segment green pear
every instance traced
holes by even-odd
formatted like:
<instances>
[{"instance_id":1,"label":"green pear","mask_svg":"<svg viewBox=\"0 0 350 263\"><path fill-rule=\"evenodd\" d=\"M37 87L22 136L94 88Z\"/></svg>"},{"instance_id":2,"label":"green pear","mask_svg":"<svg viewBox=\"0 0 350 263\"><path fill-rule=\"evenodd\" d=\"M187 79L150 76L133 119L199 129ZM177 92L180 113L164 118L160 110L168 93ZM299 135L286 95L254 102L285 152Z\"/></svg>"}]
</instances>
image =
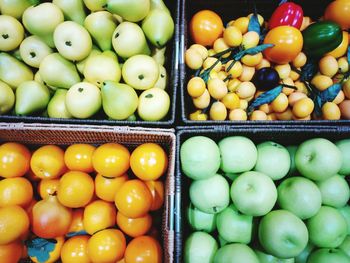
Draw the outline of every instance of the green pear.
<instances>
[{"instance_id":1,"label":"green pear","mask_svg":"<svg viewBox=\"0 0 350 263\"><path fill-rule=\"evenodd\" d=\"M151 54L151 56L155 59L158 64L163 65L165 64L165 58L166 46L162 48L153 48Z\"/></svg>"},{"instance_id":2,"label":"green pear","mask_svg":"<svg viewBox=\"0 0 350 263\"><path fill-rule=\"evenodd\" d=\"M91 14L87 16L84 22L84 26L88 31L96 43L100 48L100 49L104 51L112 49L112 43L111 39L114 31L117 26L113 15L106 11L99 11Z\"/></svg>"},{"instance_id":3,"label":"green pear","mask_svg":"<svg viewBox=\"0 0 350 263\"><path fill-rule=\"evenodd\" d=\"M21 23L16 19L10 16L6 15L0 15L0 51L10 51L16 49L20 44L24 38L24 29Z\"/></svg>"},{"instance_id":4,"label":"green pear","mask_svg":"<svg viewBox=\"0 0 350 263\"><path fill-rule=\"evenodd\" d=\"M58 25L64 21L64 15L60 8L52 3L46 2L38 5L27 8L23 13L22 22L24 26L31 34L36 35L43 39L46 44L51 47L55 47L54 43L53 36L54 31Z\"/></svg>"},{"instance_id":5,"label":"green pear","mask_svg":"<svg viewBox=\"0 0 350 263\"><path fill-rule=\"evenodd\" d=\"M85 5L89 10L93 12L100 11L104 10L106 3L107 5L107 0L83 0L83 1Z\"/></svg>"},{"instance_id":6,"label":"green pear","mask_svg":"<svg viewBox=\"0 0 350 263\"><path fill-rule=\"evenodd\" d=\"M138 22L142 20L146 17L150 10L150 0L108 0L107 3L106 9L110 12L116 14L120 16L124 19L131 22Z\"/></svg>"},{"instance_id":7,"label":"green pear","mask_svg":"<svg viewBox=\"0 0 350 263\"><path fill-rule=\"evenodd\" d=\"M174 22L168 9L159 8L166 5L162 4L162 0L151 0L151 9L146 18L142 22L142 28L148 40L155 46L159 48L164 47L172 37L174 33Z\"/></svg>"},{"instance_id":8,"label":"green pear","mask_svg":"<svg viewBox=\"0 0 350 263\"><path fill-rule=\"evenodd\" d=\"M84 76L87 81L99 87L101 87L104 81L110 80L111 81L119 82L121 78L121 70L118 61L118 59L115 53L111 51L105 51L105 52L93 56L89 58L86 62L84 69Z\"/></svg>"},{"instance_id":9,"label":"green pear","mask_svg":"<svg viewBox=\"0 0 350 263\"><path fill-rule=\"evenodd\" d=\"M153 88L159 88L165 90L167 86L168 79L167 75L167 71L166 71L165 67L159 64L159 76L157 81L154 85Z\"/></svg>"},{"instance_id":10,"label":"green pear","mask_svg":"<svg viewBox=\"0 0 350 263\"><path fill-rule=\"evenodd\" d=\"M16 89L21 83L26 81L33 80L34 75L32 71L27 65L6 53L0 53L0 80L1 80L10 86L12 89Z\"/></svg>"},{"instance_id":11,"label":"green pear","mask_svg":"<svg viewBox=\"0 0 350 263\"><path fill-rule=\"evenodd\" d=\"M150 50L148 46L146 38L141 28L138 24L130 22L123 22L117 26L113 34L112 43L114 49L119 56L125 59L139 54L150 55Z\"/></svg>"},{"instance_id":12,"label":"green pear","mask_svg":"<svg viewBox=\"0 0 350 263\"><path fill-rule=\"evenodd\" d=\"M83 25L86 16L84 8L84 4L82 0L52 0L53 4L57 5L62 11L66 19L66 20L70 20L75 22L81 25Z\"/></svg>"},{"instance_id":13,"label":"green pear","mask_svg":"<svg viewBox=\"0 0 350 263\"><path fill-rule=\"evenodd\" d=\"M53 51L41 38L33 35L28 37L23 40L20 46L20 53L21 57L26 64L33 67L38 68L39 68L41 61L48 55L54 52Z\"/></svg>"},{"instance_id":14,"label":"green pear","mask_svg":"<svg viewBox=\"0 0 350 263\"><path fill-rule=\"evenodd\" d=\"M1 13L4 15L8 15L13 17L17 19L19 19L21 18L23 13L26 9L32 5L35 5L39 3L41 1L39 0L2 0L0 1L0 5Z\"/></svg>"},{"instance_id":15,"label":"green pear","mask_svg":"<svg viewBox=\"0 0 350 263\"><path fill-rule=\"evenodd\" d=\"M80 81L80 77L74 64L63 57L58 53L52 53L44 58L40 65L39 69L39 73L41 77L42 81L43 81L48 85L55 88L61 88L68 89L72 86Z\"/></svg>"},{"instance_id":16,"label":"green pear","mask_svg":"<svg viewBox=\"0 0 350 263\"><path fill-rule=\"evenodd\" d=\"M102 104L104 111L106 115L113 119L118 120L124 120L126 119L135 112L138 106L138 98L137 94L133 88L128 85L112 81L105 81L101 89L102 97Z\"/></svg>"},{"instance_id":17,"label":"green pear","mask_svg":"<svg viewBox=\"0 0 350 263\"><path fill-rule=\"evenodd\" d=\"M15 101L15 96L13 91L10 86L5 83L1 81L0 82L0 115L5 114L11 110L14 105Z\"/></svg>"},{"instance_id":18,"label":"green pear","mask_svg":"<svg viewBox=\"0 0 350 263\"><path fill-rule=\"evenodd\" d=\"M103 53L95 46L93 46L91 51L87 58L84 59L76 63L76 66L79 72L79 73L83 75L84 70L86 63L86 62L90 57Z\"/></svg>"},{"instance_id":19,"label":"green pear","mask_svg":"<svg viewBox=\"0 0 350 263\"><path fill-rule=\"evenodd\" d=\"M65 89L57 89L54 95L51 99L47 107L47 112L49 117L52 118L70 118L74 117L68 112L65 102L67 90Z\"/></svg>"},{"instance_id":20,"label":"green pear","mask_svg":"<svg viewBox=\"0 0 350 263\"><path fill-rule=\"evenodd\" d=\"M20 84L16 90L16 96L15 111L16 115L21 115L26 116L37 112L42 111L46 108L49 102L50 98L50 94L49 90L46 86L41 84L34 81L27 81Z\"/></svg>"}]
</instances>

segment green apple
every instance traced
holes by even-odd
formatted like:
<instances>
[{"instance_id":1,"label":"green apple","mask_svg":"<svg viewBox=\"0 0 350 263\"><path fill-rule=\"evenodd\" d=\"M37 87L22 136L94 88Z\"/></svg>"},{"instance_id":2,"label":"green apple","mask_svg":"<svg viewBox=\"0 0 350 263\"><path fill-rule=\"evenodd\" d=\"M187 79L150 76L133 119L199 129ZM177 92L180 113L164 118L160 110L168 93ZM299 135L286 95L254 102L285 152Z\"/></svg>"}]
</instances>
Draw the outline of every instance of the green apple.
<instances>
[{"instance_id":1,"label":"green apple","mask_svg":"<svg viewBox=\"0 0 350 263\"><path fill-rule=\"evenodd\" d=\"M8 112L12 109L15 103L15 96L13 91L10 86L5 83L1 81L0 82L0 115L6 114Z\"/></svg>"},{"instance_id":2,"label":"green apple","mask_svg":"<svg viewBox=\"0 0 350 263\"><path fill-rule=\"evenodd\" d=\"M350 257L347 256L342 250L338 249L334 249L324 248L325 249L320 249L316 250L310 254L310 257L309 257L307 262L310 263L350 263Z\"/></svg>"},{"instance_id":3,"label":"green apple","mask_svg":"<svg viewBox=\"0 0 350 263\"><path fill-rule=\"evenodd\" d=\"M83 1L85 5L90 11L94 12L99 11L103 11L107 3L107 0L83 0Z\"/></svg>"},{"instance_id":4,"label":"green apple","mask_svg":"<svg viewBox=\"0 0 350 263\"><path fill-rule=\"evenodd\" d=\"M28 65L32 67L39 68L40 64L45 57L54 52L53 51L44 41L43 41L38 37L33 35L28 37L23 40L20 46L20 54L24 62Z\"/></svg>"},{"instance_id":5,"label":"green apple","mask_svg":"<svg viewBox=\"0 0 350 263\"><path fill-rule=\"evenodd\" d=\"M120 66L118 62L118 59L115 53L111 51L106 51L102 53L90 56L86 62L84 68L84 76L87 81L99 87L102 87L104 81L110 81L119 82L121 78L121 71Z\"/></svg>"},{"instance_id":6,"label":"green apple","mask_svg":"<svg viewBox=\"0 0 350 263\"><path fill-rule=\"evenodd\" d=\"M76 63L76 66L79 72L79 73L83 75L84 73L85 66L88 59L95 55L103 53L97 48L97 47L93 45L92 48L92 49L89 55L84 59Z\"/></svg>"},{"instance_id":7,"label":"green apple","mask_svg":"<svg viewBox=\"0 0 350 263\"><path fill-rule=\"evenodd\" d=\"M165 90L167 86L168 81L167 72L164 66L163 66L159 64L158 63L159 67L159 76L157 81L154 85L153 87L155 88L159 88Z\"/></svg>"},{"instance_id":8,"label":"green apple","mask_svg":"<svg viewBox=\"0 0 350 263\"><path fill-rule=\"evenodd\" d=\"M33 80L34 76L32 71L27 65L8 54L3 52L0 52L0 80L4 82L9 85L12 89L16 89L22 82Z\"/></svg>"},{"instance_id":9,"label":"green apple","mask_svg":"<svg viewBox=\"0 0 350 263\"><path fill-rule=\"evenodd\" d=\"M260 263L293 263L295 262L294 258L285 259L281 259L265 253L261 251L257 250L255 250L255 252L258 258Z\"/></svg>"},{"instance_id":10,"label":"green apple","mask_svg":"<svg viewBox=\"0 0 350 263\"><path fill-rule=\"evenodd\" d=\"M49 117L52 118L70 118L74 117L68 111L65 103L67 91L66 89L57 89L54 95L51 99L47 107L47 112Z\"/></svg>"},{"instance_id":11,"label":"green apple","mask_svg":"<svg viewBox=\"0 0 350 263\"><path fill-rule=\"evenodd\" d=\"M341 152L335 144L328 140L323 138L314 138L306 141L300 144L295 155L295 160L296 166L299 172L304 176L310 179L317 181L321 181L326 179L338 173L341 168L342 164L342 156Z\"/></svg>"},{"instance_id":12,"label":"green apple","mask_svg":"<svg viewBox=\"0 0 350 263\"><path fill-rule=\"evenodd\" d=\"M10 51L16 49L20 44L24 38L24 29L22 25L17 19L7 15L0 15L0 51Z\"/></svg>"},{"instance_id":13,"label":"green apple","mask_svg":"<svg viewBox=\"0 0 350 263\"><path fill-rule=\"evenodd\" d=\"M229 184L223 176L217 174L209 178L195 181L190 185L189 194L190 200L195 207L202 211L206 213L215 214L219 213L225 209L229 204Z\"/></svg>"},{"instance_id":14,"label":"green apple","mask_svg":"<svg viewBox=\"0 0 350 263\"><path fill-rule=\"evenodd\" d=\"M205 232L194 232L187 238L185 243L184 250L184 263L209 263L213 262L213 260L218 248L218 245L215 239L210 235Z\"/></svg>"},{"instance_id":15,"label":"green apple","mask_svg":"<svg viewBox=\"0 0 350 263\"><path fill-rule=\"evenodd\" d=\"M107 2L106 9L110 12L114 14L116 14L120 16L125 20L132 22L138 22L144 19L149 12L150 8L150 0L107 0Z\"/></svg>"},{"instance_id":16,"label":"green apple","mask_svg":"<svg viewBox=\"0 0 350 263\"><path fill-rule=\"evenodd\" d=\"M215 142L211 139L207 137L201 136L195 136L188 139L181 145L180 152L181 167L184 174L190 178L194 180L204 179L209 178L215 175L219 169L220 165L220 152L219 148Z\"/></svg>"},{"instance_id":17,"label":"green apple","mask_svg":"<svg viewBox=\"0 0 350 263\"><path fill-rule=\"evenodd\" d=\"M226 173L223 175L231 181L231 182L238 178L241 174L239 173Z\"/></svg>"},{"instance_id":18,"label":"green apple","mask_svg":"<svg viewBox=\"0 0 350 263\"><path fill-rule=\"evenodd\" d=\"M343 159L341 169L340 168L339 174L344 175L349 175L350 173L350 139L346 139L335 142L337 147L338 147L342 154Z\"/></svg>"},{"instance_id":19,"label":"green apple","mask_svg":"<svg viewBox=\"0 0 350 263\"><path fill-rule=\"evenodd\" d=\"M218 238L220 247L222 247L228 244L230 243L224 239L224 238L219 235L218 234Z\"/></svg>"},{"instance_id":20,"label":"green apple","mask_svg":"<svg viewBox=\"0 0 350 263\"><path fill-rule=\"evenodd\" d=\"M112 48L112 41L111 41L114 31L117 27L115 19L112 14L106 11L99 11L91 14L87 16L84 22L84 26L89 32L95 42L99 47L102 51L111 50Z\"/></svg>"},{"instance_id":21,"label":"green apple","mask_svg":"<svg viewBox=\"0 0 350 263\"><path fill-rule=\"evenodd\" d=\"M60 8L64 14L66 20L70 20L75 22L81 25L83 25L86 16L84 8L84 4L82 0L53 0L52 2Z\"/></svg>"},{"instance_id":22,"label":"green apple","mask_svg":"<svg viewBox=\"0 0 350 263\"><path fill-rule=\"evenodd\" d=\"M248 138L241 136L230 136L232 137L227 137L221 140L218 144L220 149L221 157L221 164L220 168L226 173L240 173L248 171L254 168L257 160L257 149L254 143Z\"/></svg>"},{"instance_id":23,"label":"green apple","mask_svg":"<svg viewBox=\"0 0 350 263\"><path fill-rule=\"evenodd\" d=\"M348 235L347 235L343 242L338 248L342 250L346 255L350 257L350 236Z\"/></svg>"},{"instance_id":24,"label":"green apple","mask_svg":"<svg viewBox=\"0 0 350 263\"><path fill-rule=\"evenodd\" d=\"M157 121L161 120L166 117L169 111L170 107L170 98L167 92L162 89L158 88L152 88L142 92L139 98L138 110L138 114L142 120L149 121Z\"/></svg>"},{"instance_id":25,"label":"green apple","mask_svg":"<svg viewBox=\"0 0 350 263\"><path fill-rule=\"evenodd\" d=\"M80 81L80 77L75 66L71 61L67 60L58 53L52 53L44 58L41 63L39 67L39 73L43 81L48 85L55 88L61 88L68 89L72 86Z\"/></svg>"},{"instance_id":26,"label":"green apple","mask_svg":"<svg viewBox=\"0 0 350 263\"><path fill-rule=\"evenodd\" d=\"M26 9L32 5L35 5L39 3L39 0L0 0L0 9L2 14L4 15L8 15L17 19L21 19L23 13Z\"/></svg>"},{"instance_id":27,"label":"green apple","mask_svg":"<svg viewBox=\"0 0 350 263\"><path fill-rule=\"evenodd\" d=\"M43 111L47 106L49 102L50 98L50 94L49 90L46 86L41 84L34 81L27 81L22 83L17 87L16 91L15 114L22 116L29 115L38 112Z\"/></svg>"},{"instance_id":28,"label":"green apple","mask_svg":"<svg viewBox=\"0 0 350 263\"><path fill-rule=\"evenodd\" d=\"M277 189L278 193L278 197L277 201L279 206L283 209L287 210L293 213L303 220L311 217L317 214L322 204L322 198L320 190L314 182L306 178L302 177L291 177L286 179L279 185Z\"/></svg>"},{"instance_id":29,"label":"green apple","mask_svg":"<svg viewBox=\"0 0 350 263\"><path fill-rule=\"evenodd\" d=\"M209 233L213 232L216 228L216 214L211 214L205 213L201 211L195 207L190 202L190 204L187 209L187 220L192 229L196 231L203 231Z\"/></svg>"},{"instance_id":30,"label":"green apple","mask_svg":"<svg viewBox=\"0 0 350 263\"><path fill-rule=\"evenodd\" d=\"M350 196L350 191L349 186L347 182L343 176L337 175L335 175L325 180L317 182L317 186L319 187L322 197L322 203L325 205L340 208L346 205L349 200Z\"/></svg>"},{"instance_id":31,"label":"green apple","mask_svg":"<svg viewBox=\"0 0 350 263\"><path fill-rule=\"evenodd\" d=\"M269 176L274 180L278 180L283 178L288 174L290 167L290 156L288 150L283 146L277 143L269 141L258 144L257 147L257 152L258 152L256 164L254 170L265 174Z\"/></svg>"},{"instance_id":32,"label":"green apple","mask_svg":"<svg viewBox=\"0 0 350 263\"><path fill-rule=\"evenodd\" d=\"M250 171L242 174L232 183L230 192L232 201L240 212L247 215L256 216L262 216L266 214L271 211L275 204L277 199L277 190L275 185L270 177L262 173L258 172Z\"/></svg>"},{"instance_id":33,"label":"green apple","mask_svg":"<svg viewBox=\"0 0 350 263\"><path fill-rule=\"evenodd\" d=\"M348 205L345 206L337 209L342 215L343 216L347 223L348 231L348 235L350 235L350 206Z\"/></svg>"},{"instance_id":34,"label":"green apple","mask_svg":"<svg viewBox=\"0 0 350 263\"><path fill-rule=\"evenodd\" d=\"M124 81L135 89L140 90L146 90L152 88L158 79L159 73L159 67L156 61L152 57L145 55L135 55L126 60L122 68L122 76Z\"/></svg>"},{"instance_id":35,"label":"green apple","mask_svg":"<svg viewBox=\"0 0 350 263\"><path fill-rule=\"evenodd\" d=\"M310 241L315 245L321 248L335 248L339 246L344 240L347 234L348 228L347 224L344 218L340 212L336 209L331 207L326 206L322 206L318 213L307 221L307 227L309 231Z\"/></svg>"},{"instance_id":36,"label":"green apple","mask_svg":"<svg viewBox=\"0 0 350 263\"><path fill-rule=\"evenodd\" d=\"M307 263L307 260L310 254L311 254L315 247L314 246L314 245L309 242L307 246L305 248L299 255L295 257L295 263Z\"/></svg>"},{"instance_id":37,"label":"green apple","mask_svg":"<svg viewBox=\"0 0 350 263\"><path fill-rule=\"evenodd\" d=\"M290 158L290 168L288 174L288 176L293 176L297 174L298 172L295 163L295 154L298 147L294 145L291 145L286 147L287 151L288 150Z\"/></svg>"},{"instance_id":38,"label":"green apple","mask_svg":"<svg viewBox=\"0 0 350 263\"><path fill-rule=\"evenodd\" d=\"M43 39L46 44L51 47L55 47L53 36L54 31L58 25L64 21L64 16L62 12L59 7L52 3L46 2L38 5L32 6L25 10L23 14L22 21L24 26L31 34L36 35Z\"/></svg>"},{"instance_id":39,"label":"green apple","mask_svg":"<svg viewBox=\"0 0 350 263\"><path fill-rule=\"evenodd\" d=\"M104 81L101 89L102 99L102 104L104 111L109 118L117 120L125 120L136 111L138 104L138 98L137 94L134 89L127 85L113 81Z\"/></svg>"},{"instance_id":40,"label":"green apple","mask_svg":"<svg viewBox=\"0 0 350 263\"><path fill-rule=\"evenodd\" d=\"M92 47L92 40L90 35L88 31L84 27L77 23L72 21L65 21L57 26L54 32L54 42L57 49L61 55L65 58L69 60L75 61L79 61L85 58L90 54Z\"/></svg>"},{"instance_id":41,"label":"green apple","mask_svg":"<svg viewBox=\"0 0 350 263\"><path fill-rule=\"evenodd\" d=\"M81 82L72 86L68 91L66 95L66 101L65 99L66 106L68 111L73 117L83 119L89 118L95 114L100 110L102 102L100 89L96 86L90 83L86 82Z\"/></svg>"},{"instance_id":42,"label":"green apple","mask_svg":"<svg viewBox=\"0 0 350 263\"><path fill-rule=\"evenodd\" d=\"M301 253L307 245L308 241L308 230L306 226L302 220L292 213L286 210L274 210L263 217L260 223L258 233L260 243L267 253L279 258L286 259L295 257Z\"/></svg>"},{"instance_id":43,"label":"green apple","mask_svg":"<svg viewBox=\"0 0 350 263\"><path fill-rule=\"evenodd\" d=\"M112 35L112 41L113 47L117 54L122 58L127 59L131 57L139 54L150 55L150 50L147 43L144 33L139 25L135 23L129 22L123 22L117 26L114 31Z\"/></svg>"},{"instance_id":44,"label":"green apple","mask_svg":"<svg viewBox=\"0 0 350 263\"><path fill-rule=\"evenodd\" d=\"M216 223L219 235L227 241L231 243L238 243L249 244L251 241L252 235L253 221L253 217L248 215L241 214L233 204L229 206L217 215Z\"/></svg>"},{"instance_id":45,"label":"green apple","mask_svg":"<svg viewBox=\"0 0 350 263\"><path fill-rule=\"evenodd\" d=\"M229 263L260 263L259 259L258 258L254 252L249 246L242 244L229 244L222 247L216 252L215 257L213 262L216 263L224 263L222 262Z\"/></svg>"}]
</instances>

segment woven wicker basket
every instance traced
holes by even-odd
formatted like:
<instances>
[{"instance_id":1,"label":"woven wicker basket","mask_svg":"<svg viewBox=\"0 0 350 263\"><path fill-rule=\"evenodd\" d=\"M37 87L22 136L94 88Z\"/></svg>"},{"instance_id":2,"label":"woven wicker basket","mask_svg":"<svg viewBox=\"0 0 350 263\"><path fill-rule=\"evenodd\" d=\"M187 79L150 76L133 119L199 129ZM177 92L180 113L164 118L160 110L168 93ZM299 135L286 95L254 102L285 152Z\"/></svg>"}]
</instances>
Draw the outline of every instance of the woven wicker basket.
<instances>
[{"instance_id":1,"label":"woven wicker basket","mask_svg":"<svg viewBox=\"0 0 350 263\"><path fill-rule=\"evenodd\" d=\"M174 262L174 221L173 214L174 204L175 182L174 168L175 164L175 148L176 150L174 130L168 129L133 128L125 127L93 126L71 125L53 125L14 123L0 123L0 142L19 142L31 146L37 146L45 144L54 144L64 146L76 143L85 143L98 145L109 142L116 142L124 145L132 149L143 143L151 142L160 144L167 152L169 159L169 165L167 173L164 177L165 183L165 197L161 230L163 241L164 262Z\"/></svg>"}]
</instances>

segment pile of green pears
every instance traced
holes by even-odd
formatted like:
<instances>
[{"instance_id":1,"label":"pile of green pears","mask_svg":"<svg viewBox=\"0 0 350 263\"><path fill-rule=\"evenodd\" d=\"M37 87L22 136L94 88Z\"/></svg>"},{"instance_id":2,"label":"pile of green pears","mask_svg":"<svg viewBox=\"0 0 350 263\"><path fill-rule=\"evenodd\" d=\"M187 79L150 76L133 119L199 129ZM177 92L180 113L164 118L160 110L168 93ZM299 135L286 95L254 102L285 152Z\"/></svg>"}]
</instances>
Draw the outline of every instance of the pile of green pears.
<instances>
[{"instance_id":1,"label":"pile of green pears","mask_svg":"<svg viewBox=\"0 0 350 263\"><path fill-rule=\"evenodd\" d=\"M134 120L159 121L166 117L170 107L170 98L166 90L168 77L164 64L167 43L172 39L174 32L174 21L168 8L162 0L54 0L50 1L30 0L0 0L0 115L11 114L22 116L47 116L51 118L95 118L101 116L114 120Z\"/></svg>"}]
</instances>

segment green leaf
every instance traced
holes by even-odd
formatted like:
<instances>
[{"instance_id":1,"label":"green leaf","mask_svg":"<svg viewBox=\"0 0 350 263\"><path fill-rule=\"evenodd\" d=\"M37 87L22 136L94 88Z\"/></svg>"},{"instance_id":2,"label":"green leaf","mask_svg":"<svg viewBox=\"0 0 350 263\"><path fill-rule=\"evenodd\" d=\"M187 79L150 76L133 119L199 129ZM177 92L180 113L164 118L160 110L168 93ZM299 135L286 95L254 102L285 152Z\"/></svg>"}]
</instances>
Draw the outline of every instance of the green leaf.
<instances>
[{"instance_id":1,"label":"green leaf","mask_svg":"<svg viewBox=\"0 0 350 263\"><path fill-rule=\"evenodd\" d=\"M238 53L234 56L234 60L239 60L245 55L255 55L265 50L265 49L275 46L272 44L264 44L251 48L244 50Z\"/></svg>"},{"instance_id":2,"label":"green leaf","mask_svg":"<svg viewBox=\"0 0 350 263\"><path fill-rule=\"evenodd\" d=\"M300 77L301 81L309 81L315 76L318 71L318 63L312 60L309 60L302 68L301 72L301 76Z\"/></svg>"},{"instance_id":3,"label":"green leaf","mask_svg":"<svg viewBox=\"0 0 350 263\"><path fill-rule=\"evenodd\" d=\"M28 250L28 255L31 257L35 257L38 261L39 263L43 263L47 261L48 260L50 256L50 252L52 252L55 248L57 241L54 239L50 239L36 238L27 242L26 242Z\"/></svg>"},{"instance_id":4,"label":"green leaf","mask_svg":"<svg viewBox=\"0 0 350 263\"><path fill-rule=\"evenodd\" d=\"M322 103L322 107L326 102L330 102L334 100L340 91L341 89L341 84L339 83L335 83L337 84L334 84L325 90L321 92L320 92L318 96L320 97Z\"/></svg>"},{"instance_id":5,"label":"green leaf","mask_svg":"<svg viewBox=\"0 0 350 263\"><path fill-rule=\"evenodd\" d=\"M349 65L350 63L350 47L349 45L347 52L347 58Z\"/></svg>"},{"instance_id":6,"label":"green leaf","mask_svg":"<svg viewBox=\"0 0 350 263\"><path fill-rule=\"evenodd\" d=\"M279 4L280 5L284 4L285 3L289 1L287 0L281 0Z\"/></svg>"},{"instance_id":7,"label":"green leaf","mask_svg":"<svg viewBox=\"0 0 350 263\"><path fill-rule=\"evenodd\" d=\"M85 231L84 230L76 232L71 232L67 234L65 235L70 238L71 237L83 235L87 235L89 234Z\"/></svg>"},{"instance_id":8,"label":"green leaf","mask_svg":"<svg viewBox=\"0 0 350 263\"><path fill-rule=\"evenodd\" d=\"M278 86L270 90L263 93L256 98L251 104L248 108L248 112L249 114L255 109L260 106L264 104L270 103L282 92L283 86L281 85Z\"/></svg>"},{"instance_id":9,"label":"green leaf","mask_svg":"<svg viewBox=\"0 0 350 263\"><path fill-rule=\"evenodd\" d=\"M251 16L248 27L248 31L254 31L258 33L260 35L261 32L260 27L260 26L257 13L255 11L254 14Z\"/></svg>"}]
</instances>

